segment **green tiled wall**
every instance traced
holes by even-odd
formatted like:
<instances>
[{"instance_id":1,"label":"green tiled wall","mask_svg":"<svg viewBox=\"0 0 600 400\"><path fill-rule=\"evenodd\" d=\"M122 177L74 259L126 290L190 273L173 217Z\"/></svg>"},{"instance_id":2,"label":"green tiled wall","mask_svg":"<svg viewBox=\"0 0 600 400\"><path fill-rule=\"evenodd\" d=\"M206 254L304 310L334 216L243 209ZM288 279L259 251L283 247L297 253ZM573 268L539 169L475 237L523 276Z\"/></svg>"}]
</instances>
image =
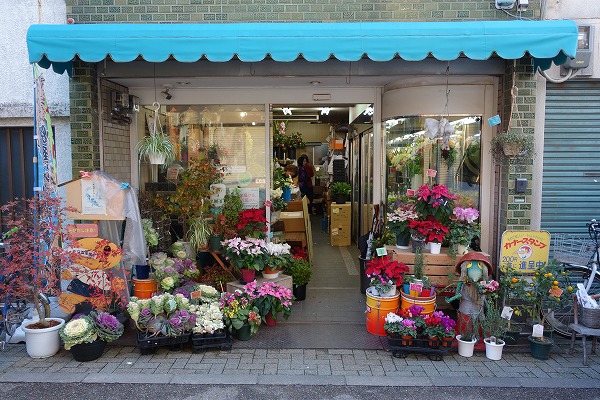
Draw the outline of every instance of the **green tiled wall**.
<instances>
[{"instance_id":1,"label":"green tiled wall","mask_svg":"<svg viewBox=\"0 0 600 400\"><path fill-rule=\"evenodd\" d=\"M509 14L495 8L493 0L459 0L455 1L443 0L411 0L377 1L335 0L324 1L306 0L301 2L269 0L84 0L66 0L68 18L73 17L76 23L92 23L115 22L142 23L146 22L165 23L198 22L233 22L346 21L443 21L513 19ZM528 10L521 15L526 18L539 19L540 0L531 0Z\"/></svg>"}]
</instances>

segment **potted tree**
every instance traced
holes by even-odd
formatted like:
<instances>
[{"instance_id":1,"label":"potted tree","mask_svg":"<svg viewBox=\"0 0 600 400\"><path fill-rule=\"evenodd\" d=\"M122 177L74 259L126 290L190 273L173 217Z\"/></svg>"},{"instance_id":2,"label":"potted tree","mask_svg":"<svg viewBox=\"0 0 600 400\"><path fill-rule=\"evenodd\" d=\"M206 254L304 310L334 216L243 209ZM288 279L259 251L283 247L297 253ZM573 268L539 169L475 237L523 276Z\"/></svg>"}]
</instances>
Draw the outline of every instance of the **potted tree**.
<instances>
[{"instance_id":1,"label":"potted tree","mask_svg":"<svg viewBox=\"0 0 600 400\"><path fill-rule=\"evenodd\" d=\"M503 131L499 133L491 139L491 152L495 162L501 162L505 159L515 158L520 159L528 159L534 157L534 141L532 136L519 129L510 129L507 131Z\"/></svg>"},{"instance_id":2,"label":"potted tree","mask_svg":"<svg viewBox=\"0 0 600 400\"><path fill-rule=\"evenodd\" d=\"M482 281L478 284L480 288L480 292L486 295L485 300L484 316L481 320L482 330L485 337L484 341L486 348L486 358L493 360L500 360L502 356L502 351L505 344L503 339L508 328L508 320L502 317L500 307L498 300L498 289L499 285L497 281L492 280L488 282Z\"/></svg>"},{"instance_id":3,"label":"potted tree","mask_svg":"<svg viewBox=\"0 0 600 400\"><path fill-rule=\"evenodd\" d=\"M332 199L338 204L345 204L352 189L350 184L346 182L336 182L331 185L330 190Z\"/></svg>"},{"instance_id":4,"label":"potted tree","mask_svg":"<svg viewBox=\"0 0 600 400\"><path fill-rule=\"evenodd\" d=\"M69 235L66 229L66 211L73 211L62 206L62 199L46 188L33 198L12 201L1 208L6 218L5 223L10 230L4 235L5 253L0 259L0 267L3 277L0 281L0 291L5 299L12 299L33 304L39 317L39 321L28 320L23 324L26 340L27 353L34 358L44 358L54 355L60 348L59 330L66 322L59 318L49 318L49 309L42 307L41 297L46 293L58 290L62 267L71 265L76 256L72 249L74 241ZM58 241L61 236L63 241L61 246Z\"/></svg>"},{"instance_id":5,"label":"potted tree","mask_svg":"<svg viewBox=\"0 0 600 400\"><path fill-rule=\"evenodd\" d=\"M285 270L286 274L290 275L292 277L293 287L293 293L295 300L300 301L305 300L306 296L306 287L308 283L312 277L312 269L309 262L301 258L294 258Z\"/></svg>"}]
</instances>

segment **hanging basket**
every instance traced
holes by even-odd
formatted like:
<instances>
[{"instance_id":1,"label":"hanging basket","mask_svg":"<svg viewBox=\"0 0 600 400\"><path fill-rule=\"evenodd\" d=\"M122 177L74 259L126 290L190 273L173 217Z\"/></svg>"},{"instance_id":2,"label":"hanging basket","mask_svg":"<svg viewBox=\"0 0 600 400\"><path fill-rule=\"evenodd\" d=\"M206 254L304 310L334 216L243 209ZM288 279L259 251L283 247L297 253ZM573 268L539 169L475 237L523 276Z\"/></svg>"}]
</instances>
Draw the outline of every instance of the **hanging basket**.
<instances>
[{"instance_id":1,"label":"hanging basket","mask_svg":"<svg viewBox=\"0 0 600 400\"><path fill-rule=\"evenodd\" d=\"M150 163L150 164L157 165L161 165L165 164L166 160L166 154L162 153L149 153L148 156Z\"/></svg>"}]
</instances>

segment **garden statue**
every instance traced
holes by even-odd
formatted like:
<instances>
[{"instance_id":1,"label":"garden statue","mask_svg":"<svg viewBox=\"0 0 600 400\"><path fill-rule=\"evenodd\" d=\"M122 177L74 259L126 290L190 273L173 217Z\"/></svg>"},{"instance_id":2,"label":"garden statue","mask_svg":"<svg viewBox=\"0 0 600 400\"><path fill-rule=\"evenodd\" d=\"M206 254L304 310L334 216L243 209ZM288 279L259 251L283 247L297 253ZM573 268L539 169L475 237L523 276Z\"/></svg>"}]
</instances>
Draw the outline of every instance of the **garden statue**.
<instances>
[{"instance_id":1,"label":"garden statue","mask_svg":"<svg viewBox=\"0 0 600 400\"><path fill-rule=\"evenodd\" d=\"M456 273L460 274L455 296L446 299L447 303L456 300L460 300L460 304L458 311L456 330L457 334L464 332L467 325L472 323L471 319L479 316L483 311L485 295L481 293L479 282L488 280L491 276L491 263L484 254L477 252L469 252L462 257L458 262L456 266Z\"/></svg>"}]
</instances>

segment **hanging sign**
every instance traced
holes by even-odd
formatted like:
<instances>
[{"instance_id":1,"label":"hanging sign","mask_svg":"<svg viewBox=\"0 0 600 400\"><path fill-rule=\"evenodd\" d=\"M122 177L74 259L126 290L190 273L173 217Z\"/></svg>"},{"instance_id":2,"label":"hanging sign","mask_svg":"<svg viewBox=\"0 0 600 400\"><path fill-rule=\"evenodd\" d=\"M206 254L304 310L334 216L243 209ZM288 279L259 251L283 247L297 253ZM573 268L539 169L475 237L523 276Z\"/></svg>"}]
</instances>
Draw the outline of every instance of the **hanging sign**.
<instances>
[{"instance_id":1,"label":"hanging sign","mask_svg":"<svg viewBox=\"0 0 600 400\"><path fill-rule=\"evenodd\" d=\"M89 223L91 224L71 224L67 226L67 230L72 237L76 238L91 238L98 237L98 224Z\"/></svg>"},{"instance_id":2,"label":"hanging sign","mask_svg":"<svg viewBox=\"0 0 600 400\"><path fill-rule=\"evenodd\" d=\"M543 266L548 262L550 245L550 234L546 231L505 231L502 236L502 240L500 258L500 268L506 268L517 269L525 273L534 271L538 268Z\"/></svg>"}]
</instances>

